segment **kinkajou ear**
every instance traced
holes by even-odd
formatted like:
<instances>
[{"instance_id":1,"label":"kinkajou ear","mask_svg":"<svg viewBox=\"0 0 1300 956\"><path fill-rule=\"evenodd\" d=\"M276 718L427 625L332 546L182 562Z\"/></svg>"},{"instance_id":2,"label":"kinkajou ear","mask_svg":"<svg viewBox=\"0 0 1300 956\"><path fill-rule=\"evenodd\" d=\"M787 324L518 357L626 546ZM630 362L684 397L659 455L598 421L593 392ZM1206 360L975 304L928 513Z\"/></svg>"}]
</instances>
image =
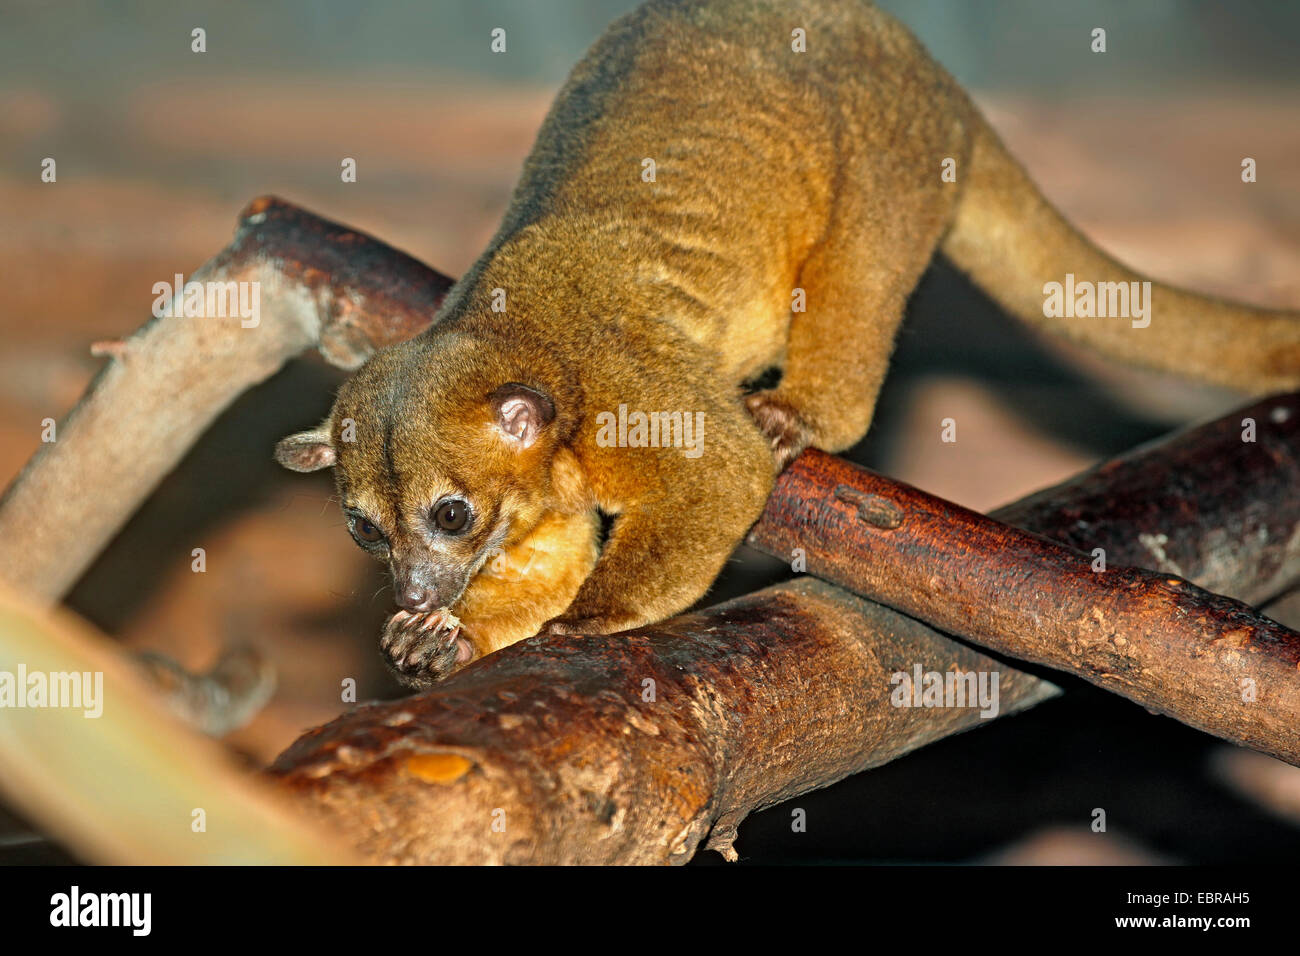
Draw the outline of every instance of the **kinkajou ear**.
<instances>
[{"instance_id":1,"label":"kinkajou ear","mask_svg":"<svg viewBox=\"0 0 1300 956\"><path fill-rule=\"evenodd\" d=\"M509 383L498 388L488 397L493 409L496 426L506 439L522 448L530 447L536 440L542 429L554 418L555 410L552 401L541 391L519 383Z\"/></svg>"},{"instance_id":2,"label":"kinkajou ear","mask_svg":"<svg viewBox=\"0 0 1300 956\"><path fill-rule=\"evenodd\" d=\"M276 444L275 457L278 463L287 469L299 472L311 472L335 465L337 458L337 453L332 444L330 423L326 422L316 428L288 436Z\"/></svg>"}]
</instances>

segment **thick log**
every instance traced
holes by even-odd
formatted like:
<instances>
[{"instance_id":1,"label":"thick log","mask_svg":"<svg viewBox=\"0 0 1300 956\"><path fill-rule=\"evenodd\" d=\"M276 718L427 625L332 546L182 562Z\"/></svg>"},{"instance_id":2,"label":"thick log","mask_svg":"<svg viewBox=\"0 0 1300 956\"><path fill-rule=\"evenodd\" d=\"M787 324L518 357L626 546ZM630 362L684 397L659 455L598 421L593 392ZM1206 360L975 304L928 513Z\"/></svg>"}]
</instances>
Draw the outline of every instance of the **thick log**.
<instances>
[{"instance_id":1,"label":"thick log","mask_svg":"<svg viewBox=\"0 0 1300 956\"><path fill-rule=\"evenodd\" d=\"M334 364L355 368L377 347L408 337L428 325L452 280L372 238L268 197L255 200L243 211L231 245L191 275L189 283L256 283L261 309L255 325L245 326L239 317L154 317L126 340L96 346L109 360L73 411L57 426L56 441L44 444L0 499L0 578L36 602L55 602L70 588L117 531L223 409L247 389L269 378L289 359L315 345Z\"/></svg>"},{"instance_id":2,"label":"thick log","mask_svg":"<svg viewBox=\"0 0 1300 956\"><path fill-rule=\"evenodd\" d=\"M1293 492L1298 450L1295 395L1272 399L1171 441L1169 460L1161 443L1002 513L1057 530L1067 528L1081 544L1090 525L1109 524L1104 567L1096 556L999 522L821 452L809 451L786 471L749 538L751 544L781 557L804 548L808 571L1009 657L1056 667L1212 734L1300 765L1300 635L1230 598L1206 591L1184 578L1116 563L1117 559L1157 564L1147 536L1182 537L1175 550L1187 567L1241 593L1262 594L1285 585L1295 566L1300 510ZM1272 422L1266 448L1224 440L1225 425L1251 416ZM1135 525L1112 522L1097 510L1127 496ZM1140 501L1119 481L1141 475L1154 502ZM1241 486L1221 496L1224 480L1210 474L1222 468ZM1202 445L1222 452L1218 459L1200 460L1193 452ZM1223 547L1224 534L1245 533L1250 540ZM1160 512L1172 501L1178 505L1173 516Z\"/></svg>"},{"instance_id":3,"label":"thick log","mask_svg":"<svg viewBox=\"0 0 1300 956\"><path fill-rule=\"evenodd\" d=\"M1013 713L1056 694L1056 688L942 636L919 622L806 577L657 625L615 635L533 638L494 653L419 696L361 707L300 739L276 761L270 773L325 827L349 840L370 860L392 863L680 863L689 859L703 839L732 860L737 826L748 813L825 785L982 722L980 706L899 706L896 674L974 672L996 688L997 714Z\"/></svg>"}]
</instances>

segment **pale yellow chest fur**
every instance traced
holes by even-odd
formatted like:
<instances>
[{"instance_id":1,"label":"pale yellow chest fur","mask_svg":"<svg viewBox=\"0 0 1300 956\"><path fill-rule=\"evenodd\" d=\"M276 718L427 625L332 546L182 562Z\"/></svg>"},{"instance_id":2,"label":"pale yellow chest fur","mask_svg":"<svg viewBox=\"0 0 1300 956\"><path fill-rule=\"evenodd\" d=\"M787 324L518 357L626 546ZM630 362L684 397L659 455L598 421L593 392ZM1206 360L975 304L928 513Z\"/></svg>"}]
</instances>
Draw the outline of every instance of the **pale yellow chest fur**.
<instances>
[{"instance_id":1,"label":"pale yellow chest fur","mask_svg":"<svg viewBox=\"0 0 1300 956\"><path fill-rule=\"evenodd\" d=\"M593 511L574 515L551 512L541 520L535 529L518 543L488 560L476 575L453 610L462 623L462 635L474 645L475 659L535 634L543 623L565 611L597 562L599 515Z\"/></svg>"}]
</instances>

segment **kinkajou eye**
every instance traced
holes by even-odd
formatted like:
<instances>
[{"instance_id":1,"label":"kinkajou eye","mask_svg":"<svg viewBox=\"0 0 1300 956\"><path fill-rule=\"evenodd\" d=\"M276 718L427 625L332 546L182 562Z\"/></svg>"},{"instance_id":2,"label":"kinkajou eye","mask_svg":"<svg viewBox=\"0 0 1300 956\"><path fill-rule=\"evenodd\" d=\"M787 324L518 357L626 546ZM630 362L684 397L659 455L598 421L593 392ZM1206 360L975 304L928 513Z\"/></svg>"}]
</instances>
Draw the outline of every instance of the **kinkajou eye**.
<instances>
[{"instance_id":1,"label":"kinkajou eye","mask_svg":"<svg viewBox=\"0 0 1300 956\"><path fill-rule=\"evenodd\" d=\"M467 503L458 499L450 499L440 504L434 514L434 519L438 527L442 530L449 533L459 533L467 528L469 521L469 507Z\"/></svg>"},{"instance_id":2,"label":"kinkajou eye","mask_svg":"<svg viewBox=\"0 0 1300 956\"><path fill-rule=\"evenodd\" d=\"M380 530L364 518L356 518L353 523L352 528L354 535L362 542L369 544L374 544L384 541L384 535Z\"/></svg>"}]
</instances>

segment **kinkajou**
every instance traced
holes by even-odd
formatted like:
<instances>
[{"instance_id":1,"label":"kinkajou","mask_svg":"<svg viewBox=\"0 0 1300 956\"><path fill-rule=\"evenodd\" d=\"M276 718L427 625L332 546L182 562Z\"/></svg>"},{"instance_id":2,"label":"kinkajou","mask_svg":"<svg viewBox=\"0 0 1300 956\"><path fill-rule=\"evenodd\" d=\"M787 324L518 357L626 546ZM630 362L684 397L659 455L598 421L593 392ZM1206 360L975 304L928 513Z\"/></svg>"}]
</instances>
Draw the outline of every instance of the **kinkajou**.
<instances>
[{"instance_id":1,"label":"kinkajou","mask_svg":"<svg viewBox=\"0 0 1300 956\"><path fill-rule=\"evenodd\" d=\"M936 251L949 258L1007 311L1117 359L1258 393L1300 385L1300 321L1297 314L1223 302L1148 280L1101 252L1049 205L956 83L896 20L864 0L653 0L614 23L573 71L546 118L499 231L421 336L380 351L344 385L326 422L279 443L277 459L300 472L333 466L344 512L356 543L391 565L399 614L388 626L383 645L399 677L418 686L533 632L612 632L666 618L701 598L761 510L777 472L808 444L834 453L855 444L869 425L906 301ZM1094 285L1091 317L1076 310L1077 280ZM746 387L772 367L782 370L778 384L756 391ZM355 423L354 441L343 440L344 420ZM600 514L613 522L602 545Z\"/></svg>"}]
</instances>

